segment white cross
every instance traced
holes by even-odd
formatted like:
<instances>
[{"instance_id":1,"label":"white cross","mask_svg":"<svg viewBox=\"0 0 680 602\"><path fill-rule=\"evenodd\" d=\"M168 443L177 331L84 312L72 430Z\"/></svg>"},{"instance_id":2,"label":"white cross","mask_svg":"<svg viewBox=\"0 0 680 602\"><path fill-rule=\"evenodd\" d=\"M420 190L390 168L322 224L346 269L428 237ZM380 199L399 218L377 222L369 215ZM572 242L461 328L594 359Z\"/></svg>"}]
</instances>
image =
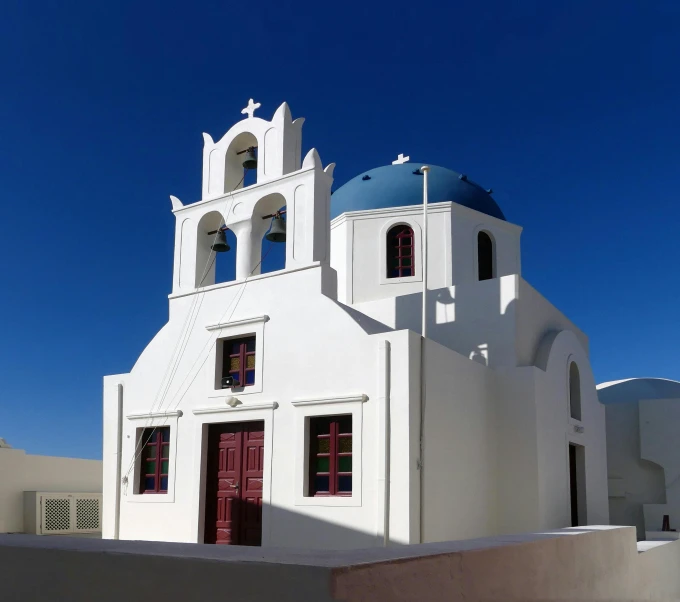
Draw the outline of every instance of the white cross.
<instances>
[{"instance_id":1,"label":"white cross","mask_svg":"<svg viewBox=\"0 0 680 602\"><path fill-rule=\"evenodd\" d=\"M241 111L242 114L247 114L249 118L253 118L254 112L256 109L260 108L261 104L262 103L254 103L253 98L249 99L248 106Z\"/></svg>"},{"instance_id":2,"label":"white cross","mask_svg":"<svg viewBox=\"0 0 680 602\"><path fill-rule=\"evenodd\" d=\"M401 153L400 153L395 161L392 162L392 164L403 164L409 161L411 157L407 156L406 157Z\"/></svg>"}]
</instances>

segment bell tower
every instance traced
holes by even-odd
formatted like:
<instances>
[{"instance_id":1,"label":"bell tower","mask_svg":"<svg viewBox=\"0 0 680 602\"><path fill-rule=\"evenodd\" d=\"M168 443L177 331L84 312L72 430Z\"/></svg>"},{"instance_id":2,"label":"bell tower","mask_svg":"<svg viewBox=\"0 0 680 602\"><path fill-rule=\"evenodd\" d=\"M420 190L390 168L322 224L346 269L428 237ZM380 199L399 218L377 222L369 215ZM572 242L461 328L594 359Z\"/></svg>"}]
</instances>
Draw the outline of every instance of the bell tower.
<instances>
[{"instance_id":1,"label":"bell tower","mask_svg":"<svg viewBox=\"0 0 680 602\"><path fill-rule=\"evenodd\" d=\"M305 118L293 120L288 105L283 102L269 122L253 115L260 105L251 99L242 113L247 116L235 125L216 143L208 133L204 135L202 200L185 206L175 197L171 197L176 223L173 293L186 293L215 283L214 254L216 250L236 253L236 281L260 274L261 243L266 231L272 226L270 241L286 243L285 271L319 262L329 264L330 226L330 193L334 163L323 168L318 152L312 148L301 162L301 129ZM233 231L237 240L236 249L225 250L223 234L225 228ZM247 184L244 169L256 173L256 182Z\"/></svg>"}]
</instances>

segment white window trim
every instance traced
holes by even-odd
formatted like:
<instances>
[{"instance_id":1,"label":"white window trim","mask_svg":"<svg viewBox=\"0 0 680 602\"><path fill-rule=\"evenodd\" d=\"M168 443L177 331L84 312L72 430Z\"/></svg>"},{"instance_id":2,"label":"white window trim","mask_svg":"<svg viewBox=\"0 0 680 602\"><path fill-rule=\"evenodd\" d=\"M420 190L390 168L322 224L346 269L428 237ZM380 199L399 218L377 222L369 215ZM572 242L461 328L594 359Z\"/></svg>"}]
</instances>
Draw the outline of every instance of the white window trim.
<instances>
[{"instance_id":1,"label":"white window trim","mask_svg":"<svg viewBox=\"0 0 680 602\"><path fill-rule=\"evenodd\" d=\"M262 393L263 387L264 333L265 324L269 319L268 315L206 326L209 331L218 334L210 352L210 356L206 365L206 375L207 397L211 399L222 398L233 395L239 397ZM255 346L255 385L233 389L224 389L218 388L218 379L221 374L222 342L227 339L237 338L248 335L254 335L256 339Z\"/></svg>"},{"instance_id":2,"label":"white window trim","mask_svg":"<svg viewBox=\"0 0 680 602\"><path fill-rule=\"evenodd\" d=\"M271 495L272 485L272 469L274 426L274 412L279 404L275 402L264 402L245 407L229 408L226 412L222 406L211 408L203 408L195 410L196 422L194 433L194 442L199 442L199 453L193 454L193 461L192 472L193 477L191 506L192 528L196 533L198 542L204 542L204 522L205 490L207 463L207 430L209 425L220 423L262 421L264 425L264 448L263 471L262 508L262 546L271 545L271 530L273 525Z\"/></svg>"},{"instance_id":3,"label":"white window trim","mask_svg":"<svg viewBox=\"0 0 680 602\"><path fill-rule=\"evenodd\" d=\"M362 505L362 461L363 405L369 398L365 395L343 396L296 400L292 401L296 414L295 443L296 447L295 456L295 506L346 507L357 507ZM308 485L309 463L309 418L316 417L343 414L352 414L352 441L353 445L352 454L352 495L347 497L334 496L324 497L310 497L305 495Z\"/></svg>"},{"instance_id":4,"label":"white window trim","mask_svg":"<svg viewBox=\"0 0 680 602\"><path fill-rule=\"evenodd\" d=\"M127 434L126 440L130 451L127 462L131 462L134 456L134 466L128 477L127 487L124 491L126 503L174 503L175 497L177 446L179 419L182 415L182 410L130 415L126 417L132 423L126 428ZM146 494L138 492L142 459L141 446L141 439L144 429L170 426L170 441L168 487L167 493L160 493ZM139 425L138 420L145 420L148 422Z\"/></svg>"},{"instance_id":5,"label":"white window trim","mask_svg":"<svg viewBox=\"0 0 680 602\"><path fill-rule=\"evenodd\" d=\"M387 221L383 225L380 231L379 252L378 281L380 285L386 285L422 281L422 259L423 255L422 240L422 235L420 225L413 219L401 218L397 217ZM414 259L415 275L409 277L387 278L387 268L386 238L389 230L396 225L405 225L411 227L414 233L414 252L416 256Z\"/></svg>"}]
</instances>

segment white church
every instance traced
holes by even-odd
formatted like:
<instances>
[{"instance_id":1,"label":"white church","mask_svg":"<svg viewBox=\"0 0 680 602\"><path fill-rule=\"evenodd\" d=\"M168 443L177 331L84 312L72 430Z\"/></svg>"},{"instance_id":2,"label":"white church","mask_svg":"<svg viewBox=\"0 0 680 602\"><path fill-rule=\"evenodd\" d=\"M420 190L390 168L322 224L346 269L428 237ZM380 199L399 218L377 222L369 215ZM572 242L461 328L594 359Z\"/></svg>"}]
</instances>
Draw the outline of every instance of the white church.
<instances>
[{"instance_id":1,"label":"white church","mask_svg":"<svg viewBox=\"0 0 680 602\"><path fill-rule=\"evenodd\" d=\"M104 378L104 485L103 534L105 538L336 549L444 541L609 522L604 408L598 400L585 334L521 277L520 226L509 223L490 193L461 173L404 158L362 173L332 192L334 164L324 166L315 148L301 158L302 117L294 120L285 102L268 121L253 114L259 105L250 102L242 118L217 142L204 133L202 199L189 205L171 196L176 223L173 279L168 319L129 372ZM285 269L261 274L262 249L285 244ZM216 261L235 260L235 280L216 283Z\"/></svg>"}]
</instances>

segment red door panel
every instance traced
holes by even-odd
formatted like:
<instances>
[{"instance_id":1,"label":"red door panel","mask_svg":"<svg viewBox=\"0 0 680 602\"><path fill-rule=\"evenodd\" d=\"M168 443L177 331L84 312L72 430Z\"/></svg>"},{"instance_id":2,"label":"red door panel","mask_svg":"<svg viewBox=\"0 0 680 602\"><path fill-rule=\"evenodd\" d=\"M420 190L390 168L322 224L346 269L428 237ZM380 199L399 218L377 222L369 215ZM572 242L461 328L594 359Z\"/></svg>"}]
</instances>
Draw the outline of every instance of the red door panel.
<instances>
[{"instance_id":1,"label":"red door panel","mask_svg":"<svg viewBox=\"0 0 680 602\"><path fill-rule=\"evenodd\" d=\"M264 435L263 422L231 423L210 425L208 433L208 456L206 480L205 532L204 543L246 545L257 546L261 545Z\"/></svg>"}]
</instances>

